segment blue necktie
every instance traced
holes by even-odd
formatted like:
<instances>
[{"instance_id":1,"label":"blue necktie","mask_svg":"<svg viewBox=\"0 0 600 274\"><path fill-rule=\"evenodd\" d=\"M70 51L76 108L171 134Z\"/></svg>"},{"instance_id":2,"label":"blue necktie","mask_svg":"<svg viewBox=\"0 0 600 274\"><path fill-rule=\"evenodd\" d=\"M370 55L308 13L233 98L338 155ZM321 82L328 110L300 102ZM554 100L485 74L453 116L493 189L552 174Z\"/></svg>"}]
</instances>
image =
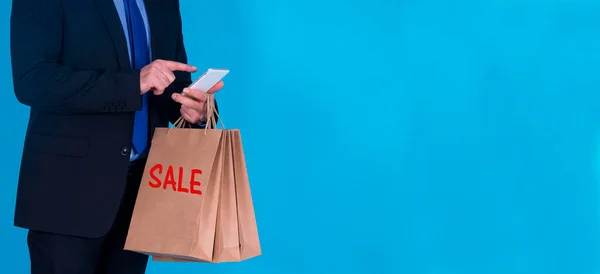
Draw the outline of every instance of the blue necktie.
<instances>
[{"instance_id":1,"label":"blue necktie","mask_svg":"<svg viewBox=\"0 0 600 274\"><path fill-rule=\"evenodd\" d=\"M129 36L131 54L132 66L135 69L141 69L150 63L150 59L145 26L140 10L135 0L124 0ZM133 138L133 149L135 154L142 154L146 148L149 131L148 126L148 97L147 93L142 96L142 110L136 112L135 114Z\"/></svg>"}]
</instances>

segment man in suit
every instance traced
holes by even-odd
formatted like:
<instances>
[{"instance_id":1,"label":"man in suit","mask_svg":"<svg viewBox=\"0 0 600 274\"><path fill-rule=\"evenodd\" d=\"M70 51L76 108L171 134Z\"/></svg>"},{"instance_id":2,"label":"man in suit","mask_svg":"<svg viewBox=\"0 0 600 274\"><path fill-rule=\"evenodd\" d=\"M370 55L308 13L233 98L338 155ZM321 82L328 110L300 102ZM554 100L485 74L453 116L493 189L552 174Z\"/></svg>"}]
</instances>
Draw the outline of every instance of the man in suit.
<instances>
[{"instance_id":1,"label":"man in suit","mask_svg":"<svg viewBox=\"0 0 600 274\"><path fill-rule=\"evenodd\" d=\"M145 273L148 256L123 250L131 216L154 127L164 127L182 116L193 125L202 127L207 96L204 92L186 89L196 68L188 65L183 40L179 0L13 0L11 19L11 55L15 93L18 100L31 108L22 157L14 224L29 230L27 239L33 274L136 274ZM223 84L219 83L209 93L218 91Z\"/></svg>"}]
</instances>

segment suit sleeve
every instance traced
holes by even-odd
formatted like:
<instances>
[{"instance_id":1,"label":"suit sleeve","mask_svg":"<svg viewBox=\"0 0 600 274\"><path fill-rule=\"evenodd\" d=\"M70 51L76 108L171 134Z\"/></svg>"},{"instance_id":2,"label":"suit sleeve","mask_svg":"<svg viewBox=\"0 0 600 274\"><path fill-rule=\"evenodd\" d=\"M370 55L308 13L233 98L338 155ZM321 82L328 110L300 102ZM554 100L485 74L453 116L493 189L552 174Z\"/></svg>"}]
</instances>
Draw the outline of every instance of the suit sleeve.
<instances>
[{"instance_id":1,"label":"suit sleeve","mask_svg":"<svg viewBox=\"0 0 600 274\"><path fill-rule=\"evenodd\" d=\"M167 90L166 92L168 96L162 96L169 101L164 103L166 104L168 110L165 114L169 122L174 123L181 115L180 111L181 105L171 99L171 93L178 93L182 92L184 88L188 87L192 82L191 77L191 73L178 71L174 72L176 79ZM178 9L178 18L177 20L179 29L175 56L175 60L174 61L187 64L188 60L186 51L184 43L184 39L182 29L182 23L180 11L179 6L179 1L177 1ZM203 127L203 125L191 125L194 127L199 128ZM215 100L215 109L218 113L218 107Z\"/></svg>"},{"instance_id":2,"label":"suit sleeve","mask_svg":"<svg viewBox=\"0 0 600 274\"><path fill-rule=\"evenodd\" d=\"M67 114L84 113L117 112L132 112L141 109L142 105L140 90L140 71L124 70L75 70L60 63L63 34L63 13L60 0L13 0L10 24L10 38L11 56L14 90L17 99L23 104L48 111Z\"/></svg>"}]
</instances>

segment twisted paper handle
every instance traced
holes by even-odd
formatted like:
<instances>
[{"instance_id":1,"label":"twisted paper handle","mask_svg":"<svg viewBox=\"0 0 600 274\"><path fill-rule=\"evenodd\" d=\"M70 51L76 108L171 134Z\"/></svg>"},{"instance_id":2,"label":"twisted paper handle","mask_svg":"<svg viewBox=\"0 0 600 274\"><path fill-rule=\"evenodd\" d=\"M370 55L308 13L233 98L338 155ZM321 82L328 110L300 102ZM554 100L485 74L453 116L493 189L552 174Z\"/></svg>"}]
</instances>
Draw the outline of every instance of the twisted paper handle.
<instances>
[{"instance_id":1,"label":"twisted paper handle","mask_svg":"<svg viewBox=\"0 0 600 274\"><path fill-rule=\"evenodd\" d=\"M224 130L225 127L216 110L214 96L214 94L207 93L207 99L205 102L205 108L206 112L205 117L206 123L205 130L210 129L215 129L217 124L217 119L221 125ZM183 128L187 126L191 128L191 126L181 115L180 118L172 125L176 128Z\"/></svg>"}]
</instances>

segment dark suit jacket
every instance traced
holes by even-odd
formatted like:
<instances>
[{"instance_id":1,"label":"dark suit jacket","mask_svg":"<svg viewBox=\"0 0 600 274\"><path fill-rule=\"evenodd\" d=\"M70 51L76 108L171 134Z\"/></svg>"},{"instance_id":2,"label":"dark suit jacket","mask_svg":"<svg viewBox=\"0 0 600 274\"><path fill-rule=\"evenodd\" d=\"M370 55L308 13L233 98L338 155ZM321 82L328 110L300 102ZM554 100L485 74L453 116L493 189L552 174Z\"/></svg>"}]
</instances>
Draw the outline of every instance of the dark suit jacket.
<instances>
[{"instance_id":1,"label":"dark suit jacket","mask_svg":"<svg viewBox=\"0 0 600 274\"><path fill-rule=\"evenodd\" d=\"M84 237L97 237L105 235L113 223L126 185L133 128L134 111L141 109L140 72L131 68L129 63L126 40L113 0L13 0L11 19L11 53L15 94L18 100L31 108L21 165L14 222L16 226L40 231ZM183 39L179 4L179 0L145 0L150 25L153 59L173 60L186 63L187 59ZM171 92L179 92L191 83L190 74L177 72L175 81L162 96L151 96L149 107L151 129L165 126L179 118L179 105L170 98Z\"/></svg>"}]
</instances>

